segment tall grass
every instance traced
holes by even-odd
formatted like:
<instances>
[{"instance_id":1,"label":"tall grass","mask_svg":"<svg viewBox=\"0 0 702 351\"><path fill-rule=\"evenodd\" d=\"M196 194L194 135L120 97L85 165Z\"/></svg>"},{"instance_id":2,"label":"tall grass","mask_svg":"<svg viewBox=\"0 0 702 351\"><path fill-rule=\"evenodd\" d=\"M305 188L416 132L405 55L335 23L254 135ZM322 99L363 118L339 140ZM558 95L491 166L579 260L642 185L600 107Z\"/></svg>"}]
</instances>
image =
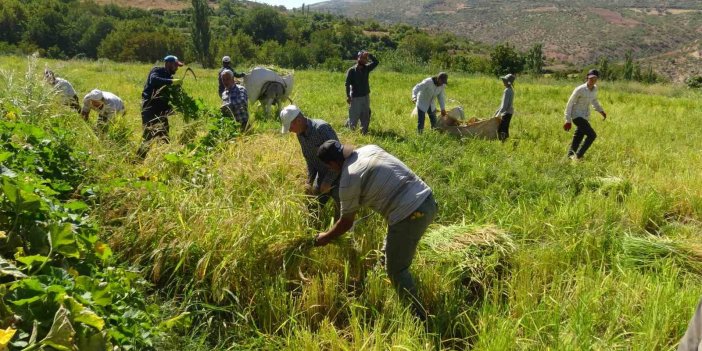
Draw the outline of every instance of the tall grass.
<instances>
[{"instance_id":1,"label":"tall grass","mask_svg":"<svg viewBox=\"0 0 702 351\"><path fill-rule=\"evenodd\" d=\"M140 138L139 95L150 66L93 62L40 60L71 81L80 94L99 87L124 98L128 111L106 138L93 136L76 114L65 112L55 117L76 130L79 146L92 151L92 179L101 204L91 215L99 219L117 256L144 268L168 308L191 312L192 324L182 336L164 340L163 349L288 349L292 350L479 349L673 349L683 332L700 294L699 245L702 187L700 146L702 120L694 117L702 107L700 95L674 86L601 82L600 99L609 116L606 122L592 118L599 136L584 162L572 165L564 156L572 135L562 131L562 111L575 83L529 78L517 81L512 136L506 143L458 139L430 131L419 137L411 115L411 88L426 75L394 73L381 65L371 76L372 132L365 136L342 128L346 113L342 72L298 71L292 99L309 116L329 121L344 142L357 145L378 144L401 159L433 188L440 208L438 217L424 239L412 269L418 279L421 298L432 316L426 324L416 321L397 298L378 260L386 225L376 214L359 223L353 232L324 249L308 246L315 233L303 189L306 168L293 135L280 135L278 122L253 113L251 132L217 146L208 156L191 163L166 162L165 155L186 149L177 138L187 130L196 138L206 133L205 123L186 125L177 117L172 118L172 144L155 146L143 164L129 163ZM471 116L489 117L500 102L502 84L491 77L452 74L447 94ZM212 106L217 106L215 71L198 70L198 80L185 80L185 90ZM15 77L27 71L24 58L0 57L0 66ZM22 93L4 90L2 100Z\"/></svg>"}]
</instances>

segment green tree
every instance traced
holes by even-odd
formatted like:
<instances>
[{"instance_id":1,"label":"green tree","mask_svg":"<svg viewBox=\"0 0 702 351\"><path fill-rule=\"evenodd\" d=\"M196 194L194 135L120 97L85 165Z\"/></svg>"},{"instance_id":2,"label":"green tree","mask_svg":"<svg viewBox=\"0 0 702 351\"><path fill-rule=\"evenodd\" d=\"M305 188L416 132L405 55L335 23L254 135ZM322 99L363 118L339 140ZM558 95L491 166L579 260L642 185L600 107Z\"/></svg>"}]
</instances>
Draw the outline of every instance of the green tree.
<instances>
[{"instance_id":1,"label":"green tree","mask_svg":"<svg viewBox=\"0 0 702 351\"><path fill-rule=\"evenodd\" d=\"M206 0L192 0L193 11L192 24L192 38L196 56L204 67L213 67L213 60L211 55L210 46L211 34L209 24L209 10Z\"/></svg>"},{"instance_id":2,"label":"green tree","mask_svg":"<svg viewBox=\"0 0 702 351\"><path fill-rule=\"evenodd\" d=\"M490 56L492 71L493 74L500 75L511 73L515 74L523 71L525 62L523 57L516 51L514 47L508 44L498 44L493 50Z\"/></svg>"},{"instance_id":3,"label":"green tree","mask_svg":"<svg viewBox=\"0 0 702 351\"><path fill-rule=\"evenodd\" d=\"M27 19L27 12L24 6L18 0L0 0L0 41L4 41L12 44L16 44L21 40L23 31L24 32Z\"/></svg>"},{"instance_id":4,"label":"green tree","mask_svg":"<svg viewBox=\"0 0 702 351\"><path fill-rule=\"evenodd\" d=\"M434 41L426 33L418 33L412 34L406 36L399 42L398 49L402 50L424 62L427 62L434 52L436 47Z\"/></svg>"},{"instance_id":5,"label":"green tree","mask_svg":"<svg viewBox=\"0 0 702 351\"><path fill-rule=\"evenodd\" d=\"M623 77L626 80L632 80L634 77L635 69L631 50L627 51L625 55L625 59Z\"/></svg>"},{"instance_id":6,"label":"green tree","mask_svg":"<svg viewBox=\"0 0 702 351\"><path fill-rule=\"evenodd\" d=\"M529 72L537 74L543 73L543 70L545 59L543 52L543 44L539 43L534 45L530 48L526 54L525 59L526 68Z\"/></svg>"},{"instance_id":7,"label":"green tree","mask_svg":"<svg viewBox=\"0 0 702 351\"><path fill-rule=\"evenodd\" d=\"M283 43L286 39L285 32L287 25L285 19L281 16L279 12L269 7L258 7L249 11L248 15L244 20L243 27L244 31L252 37L256 43L262 43L269 40L274 40Z\"/></svg>"},{"instance_id":8,"label":"green tree","mask_svg":"<svg viewBox=\"0 0 702 351\"><path fill-rule=\"evenodd\" d=\"M598 67L600 74L600 78L607 80L611 80L614 79L614 75L609 63L609 59L605 56L602 56L599 60Z\"/></svg>"}]
</instances>

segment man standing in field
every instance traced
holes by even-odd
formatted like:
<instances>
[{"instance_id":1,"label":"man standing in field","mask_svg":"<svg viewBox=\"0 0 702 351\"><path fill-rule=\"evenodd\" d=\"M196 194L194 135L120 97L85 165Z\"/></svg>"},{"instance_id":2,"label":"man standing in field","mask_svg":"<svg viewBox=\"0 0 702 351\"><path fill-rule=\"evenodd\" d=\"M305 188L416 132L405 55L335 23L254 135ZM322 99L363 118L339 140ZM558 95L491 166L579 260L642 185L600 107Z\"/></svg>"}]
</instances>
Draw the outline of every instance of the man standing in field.
<instances>
[{"instance_id":1,"label":"man standing in field","mask_svg":"<svg viewBox=\"0 0 702 351\"><path fill-rule=\"evenodd\" d=\"M322 208L331 197L334 201L334 220L339 220L339 181L338 172L331 171L317 156L318 148L325 142L330 140L335 141L339 140L335 131L327 122L319 119L307 119L296 105L288 105L280 113L282 125L282 133L292 132L296 134L307 166L307 178L305 189L306 195L315 196L317 201L311 205L311 210L317 219Z\"/></svg>"},{"instance_id":2,"label":"man standing in field","mask_svg":"<svg viewBox=\"0 0 702 351\"><path fill-rule=\"evenodd\" d=\"M436 104L435 99L438 100L441 110L441 116L446 116L445 99L446 101L445 87L447 84L448 76L446 72L441 72L436 76L427 78L415 85L412 91L412 101L416 103L418 119L417 129L419 134L423 132L425 121L425 115L428 114L430 120L431 128L434 129L436 125Z\"/></svg>"},{"instance_id":3,"label":"man standing in field","mask_svg":"<svg viewBox=\"0 0 702 351\"><path fill-rule=\"evenodd\" d=\"M504 87L503 95L500 106L493 117L500 117L501 121L498 127L498 136L499 140L504 141L509 137L509 127L512 116L514 112L513 104L514 98L513 84L516 78L512 73L501 77Z\"/></svg>"},{"instance_id":4,"label":"man standing in field","mask_svg":"<svg viewBox=\"0 0 702 351\"><path fill-rule=\"evenodd\" d=\"M79 112L80 108L78 97L71 83L64 79L55 76L54 72L46 68L44 72L44 77L45 81L53 87L53 89L59 93L62 101L64 104L69 106Z\"/></svg>"},{"instance_id":5,"label":"man standing in field","mask_svg":"<svg viewBox=\"0 0 702 351\"><path fill-rule=\"evenodd\" d=\"M142 108L141 112L143 132L143 141L137 153L140 158L144 159L153 139L169 143L169 132L168 115L172 113L172 108L168 99L168 94L163 90L168 86L182 86L182 80L173 78L179 67L183 66L176 56L169 55L164 58L164 67L153 67L149 73L142 94Z\"/></svg>"},{"instance_id":6,"label":"man standing in field","mask_svg":"<svg viewBox=\"0 0 702 351\"><path fill-rule=\"evenodd\" d=\"M345 124L354 131L359 120L361 124L361 130L362 134L366 134L369 128L371 113L369 95L370 91L369 82L369 74L378 66L379 62L373 55L365 51L359 51L357 57L357 63L347 70L345 85L346 89L347 102L349 105L349 118ZM368 63L369 58L372 62Z\"/></svg>"},{"instance_id":7,"label":"man standing in field","mask_svg":"<svg viewBox=\"0 0 702 351\"><path fill-rule=\"evenodd\" d=\"M220 79L223 83L225 88L221 96L222 101L221 112L226 116L231 116L240 124L242 132L246 130L249 117L248 108L248 95L245 87L236 84L234 79L235 73L230 70L223 70L220 75Z\"/></svg>"},{"instance_id":8,"label":"man standing in field","mask_svg":"<svg viewBox=\"0 0 702 351\"><path fill-rule=\"evenodd\" d=\"M222 79L222 74L225 70L229 70L233 73L233 77L242 78L246 75L243 73L237 73L231 66L231 60L230 56L224 56L222 59L222 67L219 72L218 75L219 86L218 89L218 96L221 98L224 91L225 87L224 83Z\"/></svg>"},{"instance_id":9,"label":"man standing in field","mask_svg":"<svg viewBox=\"0 0 702 351\"><path fill-rule=\"evenodd\" d=\"M421 319L426 319L426 314L417 299L417 289L409 269L415 254L418 243L437 212L437 206L430 188L402 162L376 145L369 145L356 149L349 145L343 145L332 139L322 144L316 156L330 169L340 173L339 193L341 210L341 217L329 231L316 235L315 246L322 246L345 233L353 226L357 211L362 207L369 207L387 218L388 229L383 248L388 276L401 297L410 299L415 313Z\"/></svg>"},{"instance_id":10,"label":"man standing in field","mask_svg":"<svg viewBox=\"0 0 702 351\"><path fill-rule=\"evenodd\" d=\"M592 105L595 110L601 114L605 121L607 116L597 99L597 88L596 83L600 74L597 70L593 69L588 72L586 83L579 86L575 89L570 97L565 110L565 123L563 127L565 131L569 131L572 125L571 122L577 126L571 146L568 152L568 156L573 160L580 160L597 137L595 132L589 122L590 111L589 106Z\"/></svg>"},{"instance_id":11,"label":"man standing in field","mask_svg":"<svg viewBox=\"0 0 702 351\"><path fill-rule=\"evenodd\" d=\"M94 110L98 112L97 129L102 132L106 131L109 121L118 113L125 114L125 109L123 101L117 96L109 92L94 89L85 96L83 100L83 107L81 111L81 115L85 121L88 121L90 111Z\"/></svg>"}]
</instances>

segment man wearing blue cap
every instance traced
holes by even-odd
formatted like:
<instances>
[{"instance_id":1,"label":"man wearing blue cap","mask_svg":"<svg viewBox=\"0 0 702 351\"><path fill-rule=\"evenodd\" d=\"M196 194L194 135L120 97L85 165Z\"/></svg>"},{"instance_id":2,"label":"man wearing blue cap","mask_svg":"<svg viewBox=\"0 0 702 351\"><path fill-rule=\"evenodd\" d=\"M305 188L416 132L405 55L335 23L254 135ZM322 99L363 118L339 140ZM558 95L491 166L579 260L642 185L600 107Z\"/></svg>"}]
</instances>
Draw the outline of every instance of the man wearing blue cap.
<instances>
[{"instance_id":1,"label":"man wearing blue cap","mask_svg":"<svg viewBox=\"0 0 702 351\"><path fill-rule=\"evenodd\" d=\"M347 102L349 105L349 116L346 125L353 130L360 119L361 124L361 131L363 135L368 132L371 114L369 95L370 91L369 84L369 73L377 67L379 63L376 57L365 51L359 51L357 57L357 64L347 70L345 86L346 90ZM368 63L369 58L372 62Z\"/></svg>"},{"instance_id":2,"label":"man wearing blue cap","mask_svg":"<svg viewBox=\"0 0 702 351\"><path fill-rule=\"evenodd\" d=\"M169 141L169 132L168 115L172 113L172 109L168 96L164 90L165 86L181 86L183 81L172 77L183 64L176 56L169 55L164 58L164 67L153 67L149 73L142 94L142 108L141 113L142 117L143 137L143 141L137 153L140 158L145 158L152 140L156 139L168 143Z\"/></svg>"}]
</instances>

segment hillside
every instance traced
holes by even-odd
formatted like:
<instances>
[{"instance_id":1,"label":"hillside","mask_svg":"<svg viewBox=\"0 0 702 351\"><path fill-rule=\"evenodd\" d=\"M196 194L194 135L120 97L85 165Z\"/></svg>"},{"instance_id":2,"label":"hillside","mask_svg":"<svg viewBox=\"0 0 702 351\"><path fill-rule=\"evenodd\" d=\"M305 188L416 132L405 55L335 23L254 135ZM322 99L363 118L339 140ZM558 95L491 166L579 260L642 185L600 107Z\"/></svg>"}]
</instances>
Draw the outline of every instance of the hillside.
<instances>
[{"instance_id":1,"label":"hillside","mask_svg":"<svg viewBox=\"0 0 702 351\"><path fill-rule=\"evenodd\" d=\"M702 62L698 57L702 47L697 39L702 35L702 3L698 1L666 1L664 6L659 1L574 1L478 0L474 1L460 0L380 0L374 1L348 0L344 1L331 1L310 5L313 11L328 12L356 18L371 18L383 23L407 23L424 28L448 31L487 43L509 42L524 50L536 43L543 43L546 56L556 62L564 61L579 65L593 62L603 55L615 60L623 58L627 50L632 50L635 59L653 63L656 69L677 80L687 77L693 69L699 75ZM661 54L692 60L692 64L675 67L665 60L653 59Z\"/></svg>"}]
</instances>

